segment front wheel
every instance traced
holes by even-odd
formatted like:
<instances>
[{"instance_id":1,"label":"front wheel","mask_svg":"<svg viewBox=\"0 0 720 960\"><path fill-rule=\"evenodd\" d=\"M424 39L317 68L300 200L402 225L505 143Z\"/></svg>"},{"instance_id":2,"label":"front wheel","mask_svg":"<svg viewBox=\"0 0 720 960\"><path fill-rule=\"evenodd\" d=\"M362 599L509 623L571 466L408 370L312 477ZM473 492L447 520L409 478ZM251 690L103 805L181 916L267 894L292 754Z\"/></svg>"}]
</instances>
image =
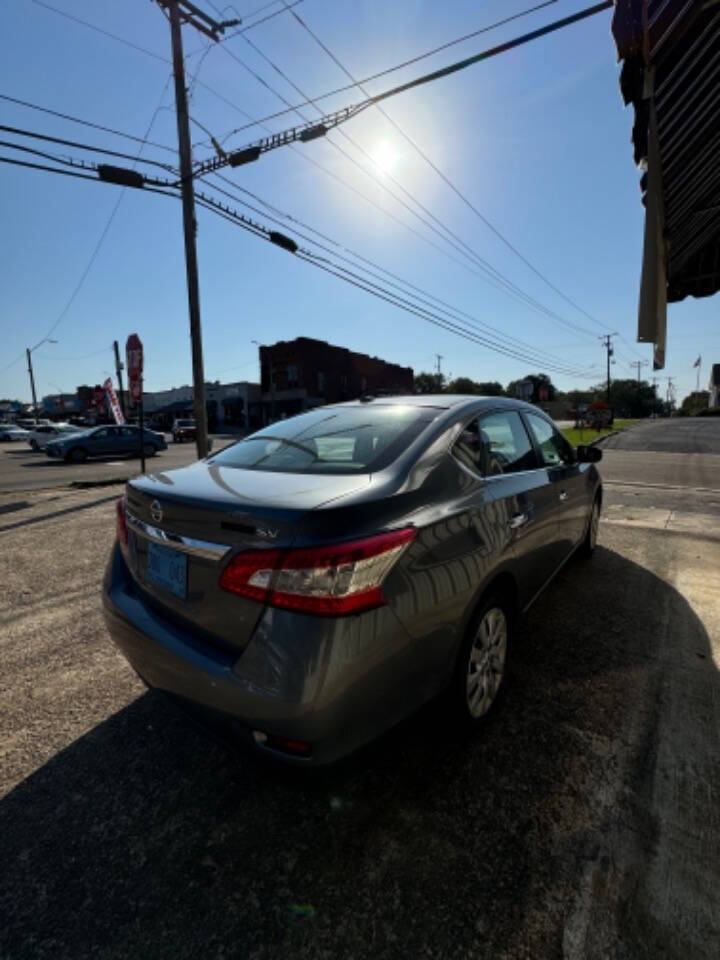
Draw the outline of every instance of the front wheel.
<instances>
[{"instance_id":1,"label":"front wheel","mask_svg":"<svg viewBox=\"0 0 720 960\"><path fill-rule=\"evenodd\" d=\"M154 456L158 449L152 444L144 444L143 450L145 457L150 457Z\"/></svg>"},{"instance_id":2,"label":"front wheel","mask_svg":"<svg viewBox=\"0 0 720 960\"><path fill-rule=\"evenodd\" d=\"M86 460L88 455L86 450L83 448L73 448L69 453L67 457L70 461L75 462L82 462Z\"/></svg>"},{"instance_id":3,"label":"front wheel","mask_svg":"<svg viewBox=\"0 0 720 960\"><path fill-rule=\"evenodd\" d=\"M29 444L32 450L36 452L39 450L38 444L36 440L34 439L33 439L29 441Z\"/></svg>"},{"instance_id":4,"label":"front wheel","mask_svg":"<svg viewBox=\"0 0 720 960\"><path fill-rule=\"evenodd\" d=\"M600 517L600 502L597 496L593 503L584 540L581 545L580 550L581 554L586 557L591 557L596 548Z\"/></svg>"},{"instance_id":5,"label":"front wheel","mask_svg":"<svg viewBox=\"0 0 720 960\"><path fill-rule=\"evenodd\" d=\"M482 603L471 624L459 654L453 684L453 700L456 714L465 725L475 726L487 713L498 695L505 676L511 623L510 611L506 602L500 598L488 597Z\"/></svg>"}]
</instances>

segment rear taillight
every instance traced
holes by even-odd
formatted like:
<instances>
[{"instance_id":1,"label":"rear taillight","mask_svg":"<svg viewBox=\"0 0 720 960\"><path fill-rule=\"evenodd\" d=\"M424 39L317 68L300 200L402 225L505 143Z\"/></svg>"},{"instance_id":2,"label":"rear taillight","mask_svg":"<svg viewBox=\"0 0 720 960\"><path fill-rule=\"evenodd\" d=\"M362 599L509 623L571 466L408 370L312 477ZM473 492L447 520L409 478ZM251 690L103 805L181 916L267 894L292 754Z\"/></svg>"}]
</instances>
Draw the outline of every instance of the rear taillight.
<instances>
[{"instance_id":1,"label":"rear taillight","mask_svg":"<svg viewBox=\"0 0 720 960\"><path fill-rule=\"evenodd\" d=\"M250 551L235 555L221 575L220 586L224 589L250 599L285 609L331 616L338 616L382 606L386 601L381 588L383 581L401 554L417 534L413 527L360 540L325 546L282 551L276 550Z\"/></svg>"},{"instance_id":2,"label":"rear taillight","mask_svg":"<svg viewBox=\"0 0 720 960\"><path fill-rule=\"evenodd\" d=\"M116 532L118 540L122 546L128 545L128 531L126 519L125 504L125 497L123 496L116 501Z\"/></svg>"}]
</instances>

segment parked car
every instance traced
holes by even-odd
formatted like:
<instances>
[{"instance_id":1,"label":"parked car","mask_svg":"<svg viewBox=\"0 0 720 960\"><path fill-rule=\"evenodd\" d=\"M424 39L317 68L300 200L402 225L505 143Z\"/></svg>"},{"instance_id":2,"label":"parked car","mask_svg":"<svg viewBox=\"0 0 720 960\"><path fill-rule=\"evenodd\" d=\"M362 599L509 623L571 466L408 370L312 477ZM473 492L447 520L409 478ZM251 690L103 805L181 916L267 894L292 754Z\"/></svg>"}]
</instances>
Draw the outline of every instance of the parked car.
<instances>
[{"instance_id":1,"label":"parked car","mask_svg":"<svg viewBox=\"0 0 720 960\"><path fill-rule=\"evenodd\" d=\"M76 432L49 442L44 449L48 456L69 461L83 461L89 457L104 456L140 455L141 446L140 428L128 425L116 426L98 426L89 430ZM160 450L165 450L167 446L164 436L145 429L143 439L145 457L153 456Z\"/></svg>"},{"instance_id":2,"label":"parked car","mask_svg":"<svg viewBox=\"0 0 720 960\"><path fill-rule=\"evenodd\" d=\"M10 423L0 424L0 441L16 441L27 440L30 435L29 431Z\"/></svg>"},{"instance_id":3,"label":"parked car","mask_svg":"<svg viewBox=\"0 0 720 960\"><path fill-rule=\"evenodd\" d=\"M29 432L28 441L31 448L36 451L44 450L49 442L69 434L80 432L80 428L74 426L66 423L58 423L56 424L43 424L36 426L33 430Z\"/></svg>"},{"instance_id":4,"label":"parked car","mask_svg":"<svg viewBox=\"0 0 720 960\"><path fill-rule=\"evenodd\" d=\"M40 419L26 418L21 418L16 421L16 425L24 429L31 431L40 425L52 425L52 421L44 418Z\"/></svg>"},{"instance_id":5,"label":"parked car","mask_svg":"<svg viewBox=\"0 0 720 960\"><path fill-rule=\"evenodd\" d=\"M319 408L268 427L189 466L131 480L117 506L117 537L102 586L105 617L112 638L147 685L165 691L257 749L297 764L325 764L351 752L447 689L453 709L464 724L476 725L492 705L500 688L517 613L524 612L576 549L591 554L595 546L602 498L597 447L572 447L539 409L516 400L442 395L372 399Z\"/></svg>"},{"instance_id":6,"label":"parked car","mask_svg":"<svg viewBox=\"0 0 720 960\"><path fill-rule=\"evenodd\" d=\"M173 442L178 443L196 439L196 421L189 419L179 419L174 421L172 431Z\"/></svg>"}]
</instances>

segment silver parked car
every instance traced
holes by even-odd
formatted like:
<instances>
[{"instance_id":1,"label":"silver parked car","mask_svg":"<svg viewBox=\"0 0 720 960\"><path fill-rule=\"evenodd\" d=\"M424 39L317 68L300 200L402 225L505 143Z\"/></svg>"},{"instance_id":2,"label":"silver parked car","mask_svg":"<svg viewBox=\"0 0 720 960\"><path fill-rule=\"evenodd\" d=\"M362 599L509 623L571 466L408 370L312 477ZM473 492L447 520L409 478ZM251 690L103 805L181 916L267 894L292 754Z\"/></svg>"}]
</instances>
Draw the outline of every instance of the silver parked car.
<instances>
[{"instance_id":1,"label":"silver parked car","mask_svg":"<svg viewBox=\"0 0 720 960\"><path fill-rule=\"evenodd\" d=\"M538 408L508 399L441 395L372 399L320 408L272 425L191 466L132 479L117 506L117 540L110 557L103 588L105 618L112 637L142 679L223 725L259 750L302 764L324 764L351 752L446 690L461 721L474 725L488 712L501 686L516 615L525 610L577 548L591 554L596 542L602 495L596 447L572 447Z\"/></svg>"}]
</instances>

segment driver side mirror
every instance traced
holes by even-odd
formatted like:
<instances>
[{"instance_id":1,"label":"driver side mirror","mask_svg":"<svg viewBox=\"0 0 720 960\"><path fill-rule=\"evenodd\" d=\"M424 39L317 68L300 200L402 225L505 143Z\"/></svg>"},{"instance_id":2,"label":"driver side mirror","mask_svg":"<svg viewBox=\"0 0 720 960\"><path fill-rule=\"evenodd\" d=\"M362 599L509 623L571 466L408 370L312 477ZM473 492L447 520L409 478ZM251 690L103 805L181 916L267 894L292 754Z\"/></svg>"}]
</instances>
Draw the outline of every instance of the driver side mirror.
<instances>
[{"instance_id":1,"label":"driver side mirror","mask_svg":"<svg viewBox=\"0 0 720 960\"><path fill-rule=\"evenodd\" d=\"M599 447L590 445L580 445L576 448L577 456L577 461L581 463L598 463L602 458L602 451Z\"/></svg>"}]
</instances>

